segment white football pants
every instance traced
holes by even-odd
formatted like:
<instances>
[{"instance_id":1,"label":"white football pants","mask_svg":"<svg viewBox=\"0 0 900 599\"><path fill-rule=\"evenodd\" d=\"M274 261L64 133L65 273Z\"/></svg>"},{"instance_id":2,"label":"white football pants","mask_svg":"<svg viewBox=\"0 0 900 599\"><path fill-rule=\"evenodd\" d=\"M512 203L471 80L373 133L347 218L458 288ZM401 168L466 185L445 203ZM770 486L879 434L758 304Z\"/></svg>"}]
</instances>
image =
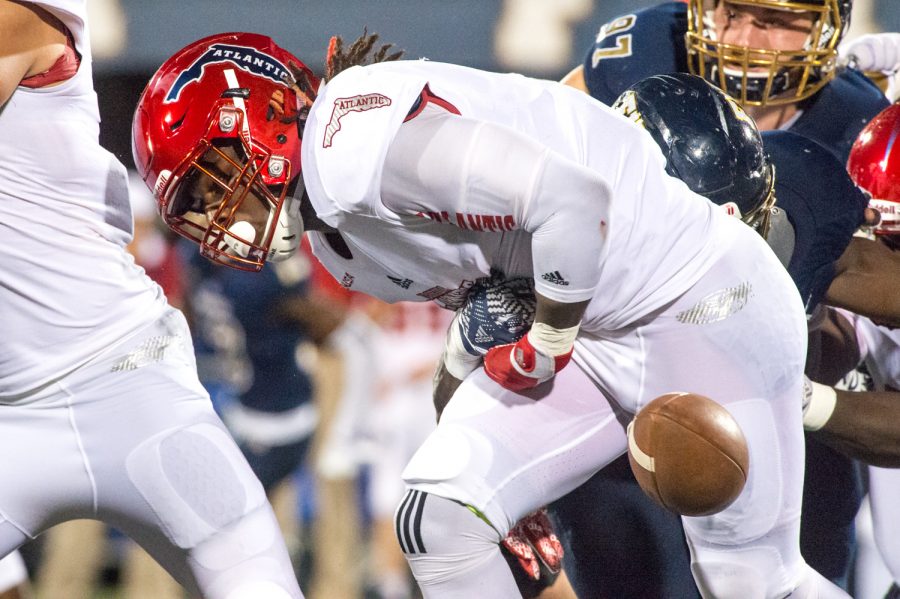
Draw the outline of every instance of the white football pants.
<instances>
[{"instance_id":1,"label":"white football pants","mask_svg":"<svg viewBox=\"0 0 900 599\"><path fill-rule=\"evenodd\" d=\"M773 255L749 228L701 280L677 300L634 325L618 331L582 331L577 341L574 362L549 382L523 394L503 390L479 369L464 382L447 406L438 427L409 462L403 477L410 488L464 503L478 510L495 529L498 543L517 519L569 492L626 450L625 426L634 412L664 393L683 390L705 395L724 405L741 425L750 447L750 475L744 490L732 506L715 516L683 519L691 550L695 580L706 597L782 598L803 584L809 574L798 547L804 451L801 417L801 390L807 338L805 314L794 284ZM496 596L481 577L475 580L442 572L441 586L425 590L426 597L464 596L465 585L471 585L472 596ZM458 570L463 573L468 565L462 559Z\"/></svg>"},{"instance_id":2,"label":"white football pants","mask_svg":"<svg viewBox=\"0 0 900 599\"><path fill-rule=\"evenodd\" d=\"M262 598L302 598L275 518L259 483L212 408L210 400L197 378L190 333L181 313L171 308L161 319L137 335L113 347L84 366L23 399L0 405L0 512L0 557L57 523L76 518L100 519L120 530L138 542L191 593L206 598L235 599L242 596Z\"/></svg>"}]
</instances>

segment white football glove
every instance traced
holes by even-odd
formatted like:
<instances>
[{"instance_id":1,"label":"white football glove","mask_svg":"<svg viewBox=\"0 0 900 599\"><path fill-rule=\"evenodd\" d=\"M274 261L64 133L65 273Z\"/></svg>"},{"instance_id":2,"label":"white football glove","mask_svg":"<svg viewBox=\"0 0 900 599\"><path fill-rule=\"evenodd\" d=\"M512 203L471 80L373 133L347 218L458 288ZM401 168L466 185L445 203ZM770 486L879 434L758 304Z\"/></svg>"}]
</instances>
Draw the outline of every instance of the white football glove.
<instances>
[{"instance_id":1,"label":"white football glove","mask_svg":"<svg viewBox=\"0 0 900 599\"><path fill-rule=\"evenodd\" d=\"M861 36L843 43L838 48L839 55L849 66L864 71L875 71L893 75L900 67L900 33L875 33Z\"/></svg>"}]
</instances>

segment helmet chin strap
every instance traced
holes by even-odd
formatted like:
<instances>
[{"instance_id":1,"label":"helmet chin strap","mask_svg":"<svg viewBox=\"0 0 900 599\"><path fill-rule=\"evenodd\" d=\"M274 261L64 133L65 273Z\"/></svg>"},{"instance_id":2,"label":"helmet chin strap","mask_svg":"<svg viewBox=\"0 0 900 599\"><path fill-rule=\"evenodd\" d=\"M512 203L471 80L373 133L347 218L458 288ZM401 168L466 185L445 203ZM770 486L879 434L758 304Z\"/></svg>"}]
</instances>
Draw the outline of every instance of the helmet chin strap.
<instances>
[{"instance_id":1,"label":"helmet chin strap","mask_svg":"<svg viewBox=\"0 0 900 599\"><path fill-rule=\"evenodd\" d=\"M794 229L783 210L777 208L772 212L771 221L771 226L766 241L778 258L781 263L787 268L794 251L796 236Z\"/></svg>"},{"instance_id":2,"label":"helmet chin strap","mask_svg":"<svg viewBox=\"0 0 900 599\"><path fill-rule=\"evenodd\" d=\"M276 224L272 242L270 246L267 261L277 262L285 260L295 253L299 246L304 230L304 223L300 211L301 200L292 196L286 196ZM271 212L265 229L268 230L273 217Z\"/></svg>"}]
</instances>

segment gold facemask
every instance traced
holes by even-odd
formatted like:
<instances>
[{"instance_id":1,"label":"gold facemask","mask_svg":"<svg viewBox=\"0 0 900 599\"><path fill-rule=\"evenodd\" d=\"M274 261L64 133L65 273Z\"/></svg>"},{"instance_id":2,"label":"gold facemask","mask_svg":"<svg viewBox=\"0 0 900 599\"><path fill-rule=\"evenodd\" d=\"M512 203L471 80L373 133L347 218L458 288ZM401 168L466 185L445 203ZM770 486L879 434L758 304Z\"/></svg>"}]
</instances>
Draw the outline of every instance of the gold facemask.
<instances>
[{"instance_id":1,"label":"gold facemask","mask_svg":"<svg viewBox=\"0 0 900 599\"><path fill-rule=\"evenodd\" d=\"M833 78L836 72L837 46L848 24L842 19L839 0L809 0L805 2L788 0L688 0L688 32L686 36L689 70L723 89L744 106L761 106L785 104L801 101L815 94ZM799 50L775 50L764 48L753 48L718 42L713 16L716 4L725 1L732 5L743 5L790 11L812 13L813 21L804 48Z\"/></svg>"}]
</instances>

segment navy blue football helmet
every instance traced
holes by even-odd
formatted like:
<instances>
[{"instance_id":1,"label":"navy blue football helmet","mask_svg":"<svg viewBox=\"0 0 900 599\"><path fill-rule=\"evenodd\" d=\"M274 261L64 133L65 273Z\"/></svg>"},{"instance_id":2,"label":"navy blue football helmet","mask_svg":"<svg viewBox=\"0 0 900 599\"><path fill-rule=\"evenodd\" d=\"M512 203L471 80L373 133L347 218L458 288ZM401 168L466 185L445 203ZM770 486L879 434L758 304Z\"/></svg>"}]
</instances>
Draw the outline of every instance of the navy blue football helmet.
<instances>
[{"instance_id":1,"label":"navy blue football helmet","mask_svg":"<svg viewBox=\"0 0 900 599\"><path fill-rule=\"evenodd\" d=\"M650 76L634 84L621 94L613 106L619 112L643 126L661 148L667 160L667 172L683 181L695 192L720 205L727 205L741 216L743 221L758 230L763 237L767 236L775 202L774 187L774 168L767 159L760 134L754 122L732 98L700 77L685 73Z\"/></svg>"}]
</instances>

